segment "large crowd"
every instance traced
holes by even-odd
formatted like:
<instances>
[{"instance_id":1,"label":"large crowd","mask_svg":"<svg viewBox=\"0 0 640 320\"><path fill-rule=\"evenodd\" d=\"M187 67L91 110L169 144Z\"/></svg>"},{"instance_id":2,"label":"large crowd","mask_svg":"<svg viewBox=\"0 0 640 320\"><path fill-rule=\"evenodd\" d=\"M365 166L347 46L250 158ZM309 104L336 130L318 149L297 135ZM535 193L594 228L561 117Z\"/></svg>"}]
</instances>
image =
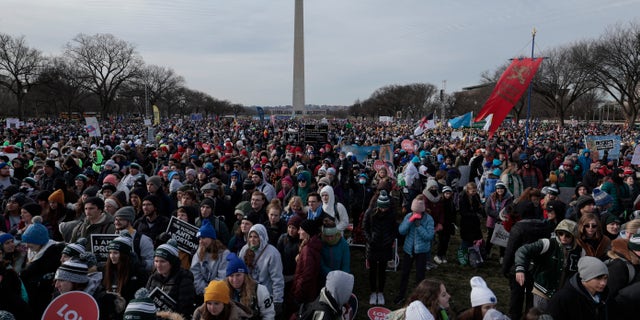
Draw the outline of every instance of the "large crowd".
<instances>
[{"instance_id":1,"label":"large crowd","mask_svg":"<svg viewBox=\"0 0 640 320\"><path fill-rule=\"evenodd\" d=\"M0 137L0 196L3 218L0 224L0 249L3 264L0 268L0 314L18 319L39 319L53 299L68 292L81 291L93 296L100 309L100 319L343 319L354 313L350 245L364 245L370 293L368 304L396 308L387 319L615 319L636 313L640 305L640 220L636 220L640 207L640 173L632 162L637 133L620 125L573 124L562 128L553 123L536 122L527 138L521 125L505 124L492 139L483 130L439 127L413 137L414 122L320 121L328 128L323 140L305 141L305 124L319 124L319 120L302 120L167 119L150 129L134 120L101 121L99 136L90 136L83 124L66 120L34 120L19 127L5 128ZM510 286L510 299L504 314L496 310L497 298L481 277L470 278L470 309L455 315L444 282L425 278L429 270L448 263L477 267L491 258L499 262ZM589 150L584 136L619 136L621 145L618 157L610 157L607 150ZM394 297L385 297L386 271L389 261L395 261L394 246L398 240L401 278ZM169 227L178 220L197 228L197 242L190 251ZM459 237L460 246L448 248L453 237ZM409 279L415 264L415 284L410 286Z\"/></svg>"}]
</instances>

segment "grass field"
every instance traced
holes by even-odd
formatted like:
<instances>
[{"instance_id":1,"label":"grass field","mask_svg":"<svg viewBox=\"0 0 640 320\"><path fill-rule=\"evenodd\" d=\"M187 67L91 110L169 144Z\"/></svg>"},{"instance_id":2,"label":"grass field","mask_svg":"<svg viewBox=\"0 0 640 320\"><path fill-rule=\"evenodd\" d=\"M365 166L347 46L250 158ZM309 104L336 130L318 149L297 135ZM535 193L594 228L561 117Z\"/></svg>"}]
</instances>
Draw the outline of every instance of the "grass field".
<instances>
[{"instance_id":1,"label":"grass field","mask_svg":"<svg viewBox=\"0 0 640 320\"><path fill-rule=\"evenodd\" d=\"M480 268L474 268L467 266L460 266L455 256L459 243L457 236L452 237L447 256L448 263L426 272L426 278L433 278L443 281L451 297L451 309L457 314L470 307L470 295L471 289L469 281L475 275L483 277L498 299L497 309L504 313L508 312L509 302L509 289L508 280L501 274L501 267L498 260L498 249L495 245L492 251L493 257L489 258ZM368 280L368 271L365 267L365 248L351 247L351 270L355 277L354 292L359 300L359 308L356 319L368 319L367 310L371 307L368 303L370 294ZM388 271L384 295L386 303L385 307L392 311L401 307L392 303L397 295L401 276L401 270L395 272ZM409 295L415 286L415 265L411 274L407 295ZM400 256L402 256L400 247Z\"/></svg>"}]
</instances>

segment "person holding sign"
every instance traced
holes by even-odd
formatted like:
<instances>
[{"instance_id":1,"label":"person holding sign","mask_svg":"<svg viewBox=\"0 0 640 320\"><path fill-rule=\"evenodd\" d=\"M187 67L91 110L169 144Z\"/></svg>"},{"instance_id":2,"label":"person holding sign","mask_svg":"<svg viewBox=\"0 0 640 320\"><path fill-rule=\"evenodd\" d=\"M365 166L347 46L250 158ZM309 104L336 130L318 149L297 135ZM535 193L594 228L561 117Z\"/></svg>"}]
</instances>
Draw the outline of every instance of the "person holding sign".
<instances>
[{"instance_id":1,"label":"person holding sign","mask_svg":"<svg viewBox=\"0 0 640 320\"><path fill-rule=\"evenodd\" d=\"M216 232L208 219L205 219L197 234L199 241L199 245L196 253L193 257L190 269L194 277L195 283L196 295L201 296L204 294L204 290L208 283L213 280L223 280L226 275L227 261L226 259L229 252L221 241L217 240L217 236Z\"/></svg>"},{"instance_id":2,"label":"person holding sign","mask_svg":"<svg viewBox=\"0 0 640 320\"><path fill-rule=\"evenodd\" d=\"M197 320L213 319L234 320L248 319L251 318L252 314L251 310L241 304L231 300L230 295L230 290L226 282L216 280L209 283L205 290L204 298L205 302L194 311L192 319Z\"/></svg>"},{"instance_id":3,"label":"person holding sign","mask_svg":"<svg viewBox=\"0 0 640 320\"><path fill-rule=\"evenodd\" d=\"M133 250L133 241L131 236L126 230L121 232L120 236L109 242L108 246L109 252L109 257L106 262L104 272L103 285L106 291L119 294L127 301L133 299L136 290L145 285L149 274L145 273L143 262L138 261Z\"/></svg>"},{"instance_id":4,"label":"person holding sign","mask_svg":"<svg viewBox=\"0 0 640 320\"><path fill-rule=\"evenodd\" d=\"M155 250L154 264L155 270L147 282L146 288L151 291L156 288L160 290L172 300L172 305L167 306L170 310L180 314L188 318L193 310L193 304L195 300L195 291L193 274L188 270L181 268L180 265L177 243L174 239L170 239L167 243L161 245Z\"/></svg>"}]
</instances>

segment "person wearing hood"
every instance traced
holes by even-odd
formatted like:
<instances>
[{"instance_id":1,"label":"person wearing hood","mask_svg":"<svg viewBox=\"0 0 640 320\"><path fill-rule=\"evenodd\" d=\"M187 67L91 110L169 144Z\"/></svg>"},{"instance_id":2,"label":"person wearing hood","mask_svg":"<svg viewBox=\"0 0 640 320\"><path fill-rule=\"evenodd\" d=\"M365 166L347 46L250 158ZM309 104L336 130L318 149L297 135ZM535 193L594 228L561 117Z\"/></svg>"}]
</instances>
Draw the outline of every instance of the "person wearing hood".
<instances>
[{"instance_id":1,"label":"person wearing hood","mask_svg":"<svg viewBox=\"0 0 640 320\"><path fill-rule=\"evenodd\" d=\"M498 181L495 185L495 191L486 198L485 205L485 212L487 215L486 223L487 231L487 237L485 243L486 256L489 257L491 252L492 246L491 239L497 222L500 221L500 211L509 205L513 202L513 196L508 190L506 186L502 181ZM504 257L505 247L500 247L500 261Z\"/></svg>"},{"instance_id":2,"label":"person wearing hood","mask_svg":"<svg viewBox=\"0 0 640 320\"><path fill-rule=\"evenodd\" d=\"M611 180L604 182L600 188L600 190L611 196L612 200L612 207L607 211L620 217L626 210L631 210L631 208L626 208L623 199L631 199L631 192L628 185L623 181L624 175L624 171L619 168L615 168L611 176ZM596 200L596 204L598 207L598 197L595 190L594 191L593 196Z\"/></svg>"},{"instance_id":3,"label":"person wearing hood","mask_svg":"<svg viewBox=\"0 0 640 320\"><path fill-rule=\"evenodd\" d=\"M33 224L29 226L22 236L22 242L26 244L28 248L27 257L27 264L20 274L20 276L29 297L29 303L34 313L39 316L43 313L50 302L53 291L53 278L52 276L60 265L60 258L65 245L64 243L55 241L50 239L48 230L42 223L42 218L38 216L33 218Z\"/></svg>"},{"instance_id":4,"label":"person wearing hood","mask_svg":"<svg viewBox=\"0 0 640 320\"><path fill-rule=\"evenodd\" d=\"M213 227L208 220L205 219L197 234L199 241L198 249L193 257L190 269L194 277L196 293L199 297L204 294L204 289L210 281L217 280L223 280L226 274L227 260L226 258L229 252L221 241L217 239L217 234Z\"/></svg>"},{"instance_id":5,"label":"person wearing hood","mask_svg":"<svg viewBox=\"0 0 640 320\"><path fill-rule=\"evenodd\" d=\"M254 171L249 175L256 187L256 190L262 192L266 198L266 202L270 202L272 199L276 198L276 191L273 185L267 182L264 175L261 171Z\"/></svg>"},{"instance_id":6,"label":"person wearing hood","mask_svg":"<svg viewBox=\"0 0 640 320\"><path fill-rule=\"evenodd\" d=\"M326 185L320 190L320 194L322 203L322 210L329 215L331 219L335 221L337 230L342 232L346 229L349 224L349 217L346 209L342 203L337 202L334 192L333 186Z\"/></svg>"},{"instance_id":7,"label":"person wearing hood","mask_svg":"<svg viewBox=\"0 0 640 320\"><path fill-rule=\"evenodd\" d=\"M607 285L608 283L609 272L604 262L597 258L589 256L584 256L578 262L578 273L571 277L568 283L553 296L548 305L548 312L554 319L581 320L585 320L589 319L598 320L610 319L608 316L608 300L609 290Z\"/></svg>"},{"instance_id":8,"label":"person wearing hood","mask_svg":"<svg viewBox=\"0 0 640 320\"><path fill-rule=\"evenodd\" d=\"M311 317L302 317L305 319L330 320L334 320L343 319L343 306L348 303L352 293L354 282L354 276L348 273L337 270L329 273L326 278L326 285L320 291L320 295L314 303L308 305L314 308L306 308L303 314L311 313Z\"/></svg>"},{"instance_id":9,"label":"person wearing hood","mask_svg":"<svg viewBox=\"0 0 640 320\"><path fill-rule=\"evenodd\" d=\"M584 253L581 247L578 246L575 239L576 231L576 223L568 219L563 219L556 227L554 233L555 237L542 239L520 247L516 252L515 261L516 279L517 283L523 286L525 281L525 272L529 267L532 262L536 265L533 275L534 280L533 299L533 306L546 312L548 302L557 291L564 286L567 281L577 272L577 262Z\"/></svg>"},{"instance_id":10,"label":"person wearing hood","mask_svg":"<svg viewBox=\"0 0 640 320\"><path fill-rule=\"evenodd\" d=\"M272 295L276 312L279 315L282 311L282 307L284 296L284 280L282 262L280 254L276 248L268 243L268 237L266 229L262 224L256 224L251 227L248 235L247 244L240 249L239 257L243 259L249 270L249 274L259 283L267 287Z\"/></svg>"},{"instance_id":11,"label":"person wearing hood","mask_svg":"<svg viewBox=\"0 0 640 320\"><path fill-rule=\"evenodd\" d=\"M307 197L310 192L312 192L311 185L311 173L305 170L300 172L296 177L296 184L293 188L293 191L291 192L291 196L299 196L302 200L303 206L307 206Z\"/></svg>"}]
</instances>

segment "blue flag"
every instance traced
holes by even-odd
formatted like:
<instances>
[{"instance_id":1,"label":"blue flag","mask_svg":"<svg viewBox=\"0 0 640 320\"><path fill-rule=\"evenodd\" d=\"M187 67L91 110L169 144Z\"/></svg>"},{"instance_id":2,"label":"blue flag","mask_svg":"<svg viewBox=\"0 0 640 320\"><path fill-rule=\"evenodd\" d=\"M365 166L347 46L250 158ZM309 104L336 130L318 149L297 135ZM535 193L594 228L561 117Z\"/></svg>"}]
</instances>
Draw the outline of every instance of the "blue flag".
<instances>
[{"instance_id":1,"label":"blue flag","mask_svg":"<svg viewBox=\"0 0 640 320\"><path fill-rule=\"evenodd\" d=\"M450 119L448 122L451 128L457 129L463 127L471 127L472 125L472 112L469 112L458 117Z\"/></svg>"},{"instance_id":2,"label":"blue flag","mask_svg":"<svg viewBox=\"0 0 640 320\"><path fill-rule=\"evenodd\" d=\"M259 118L262 123L264 120L264 109L261 107L256 107Z\"/></svg>"}]
</instances>

